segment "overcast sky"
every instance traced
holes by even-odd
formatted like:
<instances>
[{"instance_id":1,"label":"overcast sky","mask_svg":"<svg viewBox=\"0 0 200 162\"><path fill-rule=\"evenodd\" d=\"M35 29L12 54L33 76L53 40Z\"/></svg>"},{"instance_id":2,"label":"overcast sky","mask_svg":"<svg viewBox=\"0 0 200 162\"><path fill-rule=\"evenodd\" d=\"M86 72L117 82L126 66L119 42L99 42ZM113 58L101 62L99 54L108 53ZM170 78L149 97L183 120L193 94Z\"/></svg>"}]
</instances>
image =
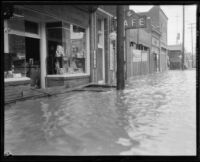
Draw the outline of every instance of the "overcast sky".
<instances>
[{"instance_id":1,"label":"overcast sky","mask_svg":"<svg viewBox=\"0 0 200 162\"><path fill-rule=\"evenodd\" d=\"M181 37L179 43L182 43L182 39L183 21L182 23L183 17L183 6L181 5L162 5L160 6L168 18L168 45L176 44L176 39L177 33L180 33ZM193 26L193 52L195 52L196 44L196 5L185 5L185 45L186 51L191 52L192 48L191 37L191 31L190 26L191 23L195 23ZM149 6L141 5L143 6L135 5L134 6L130 6L130 9L132 9L136 12L144 12L149 10L149 9L154 6L147 5Z\"/></svg>"}]
</instances>

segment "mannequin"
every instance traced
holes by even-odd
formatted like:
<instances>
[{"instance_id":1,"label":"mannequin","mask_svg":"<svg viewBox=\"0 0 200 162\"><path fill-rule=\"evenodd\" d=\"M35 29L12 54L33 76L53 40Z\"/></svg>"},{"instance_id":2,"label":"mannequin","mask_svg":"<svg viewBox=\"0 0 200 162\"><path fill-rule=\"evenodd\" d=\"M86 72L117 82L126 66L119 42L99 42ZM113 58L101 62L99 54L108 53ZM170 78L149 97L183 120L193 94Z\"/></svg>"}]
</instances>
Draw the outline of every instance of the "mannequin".
<instances>
[{"instance_id":1,"label":"mannequin","mask_svg":"<svg viewBox=\"0 0 200 162\"><path fill-rule=\"evenodd\" d=\"M63 62L64 50L62 46L61 45L57 45L56 54L55 58L56 56L56 64L55 62L56 66L56 73L58 74L61 72L59 72L61 67L62 69L63 67Z\"/></svg>"}]
</instances>

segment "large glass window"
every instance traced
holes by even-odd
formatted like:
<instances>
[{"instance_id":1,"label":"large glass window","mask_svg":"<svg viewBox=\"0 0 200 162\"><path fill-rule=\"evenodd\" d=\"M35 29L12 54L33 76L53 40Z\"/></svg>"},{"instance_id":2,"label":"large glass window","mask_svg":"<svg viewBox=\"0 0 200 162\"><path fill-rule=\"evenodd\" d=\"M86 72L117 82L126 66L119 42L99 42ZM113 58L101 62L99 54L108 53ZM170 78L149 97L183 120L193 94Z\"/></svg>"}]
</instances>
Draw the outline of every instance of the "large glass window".
<instances>
[{"instance_id":1,"label":"large glass window","mask_svg":"<svg viewBox=\"0 0 200 162\"><path fill-rule=\"evenodd\" d=\"M26 76L26 70L25 65L26 63L25 58L26 60L25 53L25 36L24 38L25 33L24 16L22 12L16 16L11 17L9 20L8 20L4 22L4 66L4 77L7 78L15 78L22 77Z\"/></svg>"},{"instance_id":2,"label":"large glass window","mask_svg":"<svg viewBox=\"0 0 200 162\"><path fill-rule=\"evenodd\" d=\"M39 57L40 55L39 50L40 52L39 41L40 43L39 36L39 24L30 20L26 20L26 15L25 15L23 10L15 8L14 15L9 19L4 21L4 78L12 78L31 77L33 73L34 69L38 70L40 65L40 59Z\"/></svg>"},{"instance_id":3,"label":"large glass window","mask_svg":"<svg viewBox=\"0 0 200 162\"><path fill-rule=\"evenodd\" d=\"M47 23L46 27L47 27L48 52L48 57L47 70L48 74L60 74L58 75L64 74L85 73L86 73L86 29L83 28L72 24L60 22L54 22L52 23Z\"/></svg>"}]
</instances>

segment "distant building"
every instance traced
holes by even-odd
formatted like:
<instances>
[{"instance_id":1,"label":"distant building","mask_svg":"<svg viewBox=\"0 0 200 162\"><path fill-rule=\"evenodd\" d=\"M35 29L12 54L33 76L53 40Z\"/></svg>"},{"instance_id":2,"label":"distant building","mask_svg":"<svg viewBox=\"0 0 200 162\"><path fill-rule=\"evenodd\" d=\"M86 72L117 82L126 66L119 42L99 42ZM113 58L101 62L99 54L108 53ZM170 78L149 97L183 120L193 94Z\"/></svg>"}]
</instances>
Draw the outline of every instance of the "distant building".
<instances>
[{"instance_id":1,"label":"distant building","mask_svg":"<svg viewBox=\"0 0 200 162\"><path fill-rule=\"evenodd\" d=\"M147 27L143 29L144 28L138 29L133 29L127 30L126 34L127 60L127 73L128 77L130 76L137 75L146 74L154 72L163 71L167 70L167 26L168 18L159 6L155 6L148 10L150 11L137 13L137 14L142 15L146 15L147 17ZM139 54L135 54L137 53L141 53L141 59L139 59ZM134 59L136 55L137 55L137 59Z\"/></svg>"},{"instance_id":2,"label":"distant building","mask_svg":"<svg viewBox=\"0 0 200 162\"><path fill-rule=\"evenodd\" d=\"M182 46L180 45L169 45L168 48L168 53L170 64L170 69L172 70L177 69L181 69L181 64L182 60L181 62L182 56Z\"/></svg>"},{"instance_id":3,"label":"distant building","mask_svg":"<svg viewBox=\"0 0 200 162\"><path fill-rule=\"evenodd\" d=\"M194 62L195 56L192 56L192 53L186 52L185 55L185 64L188 69L195 67L195 60Z\"/></svg>"}]
</instances>

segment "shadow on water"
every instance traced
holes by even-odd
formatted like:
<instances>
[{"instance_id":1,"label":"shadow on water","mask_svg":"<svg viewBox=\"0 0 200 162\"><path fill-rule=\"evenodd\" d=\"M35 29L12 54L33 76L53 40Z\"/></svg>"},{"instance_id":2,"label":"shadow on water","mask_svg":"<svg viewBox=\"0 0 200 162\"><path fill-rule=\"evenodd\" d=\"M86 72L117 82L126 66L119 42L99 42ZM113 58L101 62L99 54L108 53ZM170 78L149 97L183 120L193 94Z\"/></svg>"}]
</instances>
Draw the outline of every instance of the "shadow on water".
<instances>
[{"instance_id":1,"label":"shadow on water","mask_svg":"<svg viewBox=\"0 0 200 162\"><path fill-rule=\"evenodd\" d=\"M195 116L196 101L195 98L195 71L171 71L164 73L158 73L145 76L138 76L128 79L125 90L117 91L113 88L108 91L97 92L93 91L89 91L73 92L56 96L57 97L44 98L24 101L5 107L5 152L10 152L16 155L169 155L191 155L195 153Z\"/></svg>"}]
</instances>

